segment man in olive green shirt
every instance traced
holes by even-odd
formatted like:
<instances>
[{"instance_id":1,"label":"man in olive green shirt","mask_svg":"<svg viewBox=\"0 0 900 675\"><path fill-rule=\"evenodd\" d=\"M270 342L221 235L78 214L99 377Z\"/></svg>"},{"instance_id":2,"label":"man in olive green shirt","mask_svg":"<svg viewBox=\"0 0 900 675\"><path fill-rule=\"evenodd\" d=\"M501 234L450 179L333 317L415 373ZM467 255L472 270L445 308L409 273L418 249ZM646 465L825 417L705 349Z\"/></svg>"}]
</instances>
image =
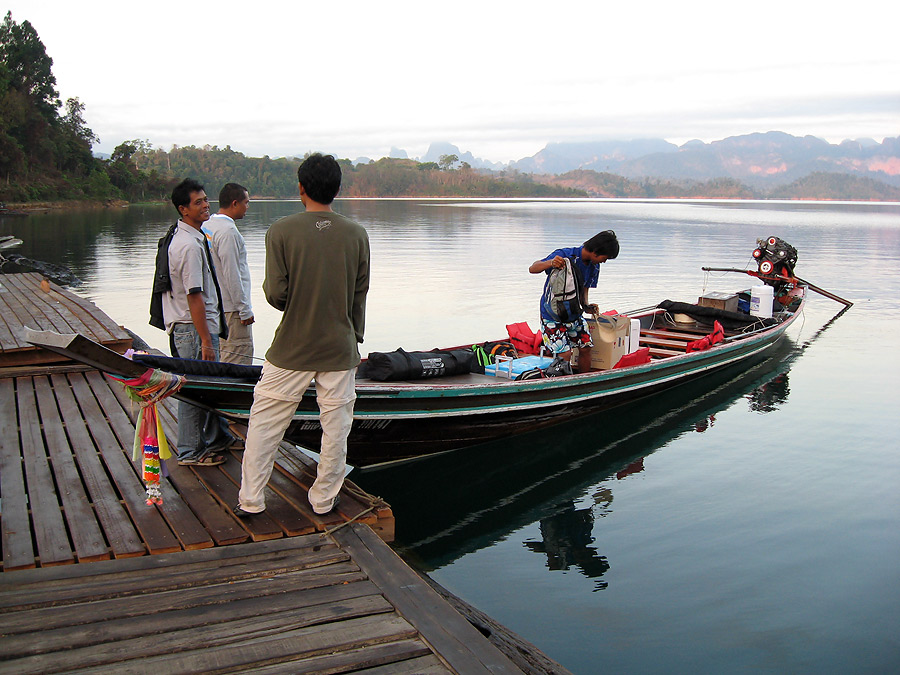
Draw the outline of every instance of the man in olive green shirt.
<instances>
[{"instance_id":1,"label":"man in olive green shirt","mask_svg":"<svg viewBox=\"0 0 900 675\"><path fill-rule=\"evenodd\" d=\"M332 210L331 205L340 188L341 170L334 157L311 154L298 169L299 193L306 211L276 221L266 234L266 276L263 287L267 301L284 314L267 354L261 378L255 388L242 467L242 480L235 514L243 518L265 510L264 491L272 470L277 447L305 391L314 379L323 435L317 477L308 494L314 513L325 514L332 510L344 479L347 445L355 399L355 372L360 360L358 345L363 341L366 297L369 285L369 243L365 228Z\"/></svg>"}]
</instances>

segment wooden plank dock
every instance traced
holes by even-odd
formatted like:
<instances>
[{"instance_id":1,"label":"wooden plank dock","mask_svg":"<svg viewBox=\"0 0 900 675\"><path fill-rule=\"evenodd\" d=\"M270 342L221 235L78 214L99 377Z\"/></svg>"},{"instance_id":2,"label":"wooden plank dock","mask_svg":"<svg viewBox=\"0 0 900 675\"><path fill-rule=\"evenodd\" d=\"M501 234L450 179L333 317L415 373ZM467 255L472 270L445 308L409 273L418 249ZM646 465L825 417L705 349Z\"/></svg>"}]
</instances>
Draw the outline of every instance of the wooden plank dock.
<instances>
[{"instance_id":1,"label":"wooden plank dock","mask_svg":"<svg viewBox=\"0 0 900 675\"><path fill-rule=\"evenodd\" d=\"M39 275L0 275L2 312L7 312L0 336L0 673L104 672L133 673L259 672L264 673L567 673L532 646L473 612L407 566L384 542L393 540L394 520L389 505L346 480L337 512L324 517L313 514L306 497L315 475L315 462L294 446L282 442L267 492L267 512L242 521L231 514L240 481L240 447L231 448L228 462L216 467L182 467L170 459L169 476L161 481L163 504L147 506L140 471L130 457L138 409L118 382L84 365L58 362L59 357L22 344L16 323L20 318L41 329L87 332L123 352L132 339L91 303L54 286L48 294ZM170 442L177 442L176 403L168 399L159 405L160 418Z\"/></svg>"},{"instance_id":2,"label":"wooden plank dock","mask_svg":"<svg viewBox=\"0 0 900 675\"><path fill-rule=\"evenodd\" d=\"M137 406L127 398L121 384L92 369L53 373L55 366L41 365L39 374L20 367L20 376L0 378L0 522L3 571L108 559L161 554L320 532L350 520L369 524L387 540L393 538L393 516L388 505L346 481L337 512L323 517L313 514L306 497L315 475L315 462L287 442L281 445L267 493L267 512L242 521L231 514L240 484L240 449L232 449L227 463L214 467L181 467L173 458L168 461L169 476L161 481L163 505L148 507L138 465L130 460ZM168 400L158 407L168 439L177 441L176 405Z\"/></svg>"},{"instance_id":3,"label":"wooden plank dock","mask_svg":"<svg viewBox=\"0 0 900 675\"><path fill-rule=\"evenodd\" d=\"M394 554L367 526L354 523L330 535L314 534L299 537L163 555L0 574L0 673L219 673L251 671L257 673L519 673L523 672Z\"/></svg>"},{"instance_id":4,"label":"wooden plank dock","mask_svg":"<svg viewBox=\"0 0 900 675\"><path fill-rule=\"evenodd\" d=\"M51 352L39 349L24 340L21 329L25 325L37 330L50 330L61 333L80 333L121 354L131 346L132 338L126 331L92 303L46 279L38 273L0 274L0 367L59 362L61 357Z\"/></svg>"}]
</instances>

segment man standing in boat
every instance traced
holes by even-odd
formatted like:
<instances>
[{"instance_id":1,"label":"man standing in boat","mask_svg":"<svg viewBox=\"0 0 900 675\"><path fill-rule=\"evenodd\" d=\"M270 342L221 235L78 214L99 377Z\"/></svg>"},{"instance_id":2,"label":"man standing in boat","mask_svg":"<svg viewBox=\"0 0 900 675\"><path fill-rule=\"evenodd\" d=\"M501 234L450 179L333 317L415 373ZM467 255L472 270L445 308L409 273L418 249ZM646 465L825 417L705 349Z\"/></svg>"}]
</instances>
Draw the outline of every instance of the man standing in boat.
<instances>
[{"instance_id":1,"label":"man standing in boat","mask_svg":"<svg viewBox=\"0 0 900 675\"><path fill-rule=\"evenodd\" d=\"M219 193L219 210L203 225L202 230L208 241L222 294L222 302L228 329L228 337L220 341L221 362L251 366L253 354L252 325L255 321L250 299L251 285L245 242L234 222L244 218L250 202L248 190L237 183L227 183Z\"/></svg>"},{"instance_id":2,"label":"man standing in boat","mask_svg":"<svg viewBox=\"0 0 900 675\"><path fill-rule=\"evenodd\" d=\"M578 300L585 311L597 313L597 306L588 303L588 288L596 288L599 277L599 265L618 256L620 246L615 233L610 229L597 234L581 246L557 249L543 259L534 262L529 268L529 273L536 274L544 272L547 276L540 304L541 326L544 344L556 355L566 361L570 360L573 347L579 349L578 372L588 372L591 367L591 349L593 345L588 326L580 312L573 318L560 318L553 308L551 282L551 272L555 269L565 269L568 260L576 275L580 276L582 297Z\"/></svg>"},{"instance_id":3,"label":"man standing in boat","mask_svg":"<svg viewBox=\"0 0 900 675\"><path fill-rule=\"evenodd\" d=\"M241 518L265 511L264 490L272 472L276 451L305 391L314 380L322 435L317 477L307 496L315 514L328 514L335 506L344 479L348 436L351 428L355 398L355 372L360 360L358 345L363 341L370 258L368 237L364 227L333 211L331 205L340 190L342 174L336 159L316 153L308 157L298 169L299 194L306 211L283 218L272 225L266 235L266 275L263 287L267 301L283 313L254 392L243 459L241 485L235 514Z\"/></svg>"},{"instance_id":4,"label":"man standing in boat","mask_svg":"<svg viewBox=\"0 0 900 675\"><path fill-rule=\"evenodd\" d=\"M166 330L169 334L173 357L218 361L219 338L227 336L215 272L201 227L210 217L209 200L202 185L189 177L177 185L172 192L172 201L180 216L168 246L161 246L159 255L167 254L170 289L162 293L162 314ZM180 465L201 466L214 466L225 462L225 455L220 453L235 440L222 428L217 415L180 400L178 407L178 461ZM163 262L159 258L157 268Z\"/></svg>"}]
</instances>

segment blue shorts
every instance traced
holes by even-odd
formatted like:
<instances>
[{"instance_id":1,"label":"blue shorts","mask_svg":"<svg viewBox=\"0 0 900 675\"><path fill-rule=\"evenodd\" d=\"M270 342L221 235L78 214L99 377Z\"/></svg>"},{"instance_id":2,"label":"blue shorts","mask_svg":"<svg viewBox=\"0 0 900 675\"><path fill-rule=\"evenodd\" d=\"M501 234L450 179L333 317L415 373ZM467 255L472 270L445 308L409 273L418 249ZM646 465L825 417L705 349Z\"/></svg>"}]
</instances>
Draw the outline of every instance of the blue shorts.
<instances>
[{"instance_id":1,"label":"blue shorts","mask_svg":"<svg viewBox=\"0 0 900 675\"><path fill-rule=\"evenodd\" d=\"M553 354L565 353L574 348L592 347L593 345L586 321L582 316L576 320L568 323L550 321L542 318L541 325L544 343Z\"/></svg>"}]
</instances>

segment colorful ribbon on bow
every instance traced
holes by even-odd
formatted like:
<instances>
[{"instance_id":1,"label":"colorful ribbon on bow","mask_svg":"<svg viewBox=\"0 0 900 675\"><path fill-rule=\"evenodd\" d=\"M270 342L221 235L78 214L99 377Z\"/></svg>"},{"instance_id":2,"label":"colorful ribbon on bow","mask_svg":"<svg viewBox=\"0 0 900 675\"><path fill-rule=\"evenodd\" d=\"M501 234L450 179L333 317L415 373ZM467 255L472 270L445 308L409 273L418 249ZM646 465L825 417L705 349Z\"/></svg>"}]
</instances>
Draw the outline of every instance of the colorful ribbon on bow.
<instances>
[{"instance_id":1,"label":"colorful ribbon on bow","mask_svg":"<svg viewBox=\"0 0 900 675\"><path fill-rule=\"evenodd\" d=\"M171 454L158 414L156 403L178 391L186 379L182 376L152 369L148 369L140 378L127 379L110 376L122 383L129 398L140 404L140 411L135 426L135 435L132 458L134 462L141 457L143 478L147 488L147 505L162 504L162 497L160 487L160 478L167 475L166 465L162 460L168 459Z\"/></svg>"}]
</instances>

